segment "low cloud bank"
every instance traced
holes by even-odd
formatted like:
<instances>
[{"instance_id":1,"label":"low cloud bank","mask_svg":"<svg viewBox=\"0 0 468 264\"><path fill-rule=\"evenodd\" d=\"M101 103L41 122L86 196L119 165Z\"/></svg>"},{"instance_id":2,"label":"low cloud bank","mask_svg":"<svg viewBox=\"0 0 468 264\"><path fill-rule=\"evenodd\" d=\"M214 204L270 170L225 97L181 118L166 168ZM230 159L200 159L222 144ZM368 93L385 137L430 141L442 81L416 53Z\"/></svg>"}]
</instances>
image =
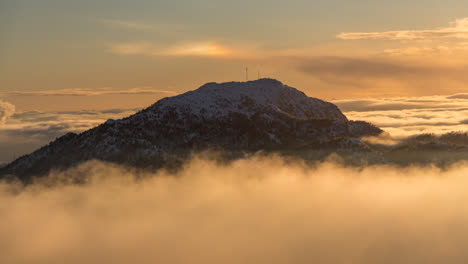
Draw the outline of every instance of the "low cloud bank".
<instances>
[{"instance_id":1,"label":"low cloud bank","mask_svg":"<svg viewBox=\"0 0 468 264\"><path fill-rule=\"evenodd\" d=\"M69 132L79 133L94 127L105 122L108 118L117 119L132 115L140 109L119 109L95 110L70 111L48 112L31 111L23 112L10 112L8 120L3 125L1 121L2 114L1 105L2 101L0 101L0 164L3 162L9 162L21 155L29 153L65 134Z\"/></svg>"},{"instance_id":2,"label":"low cloud bank","mask_svg":"<svg viewBox=\"0 0 468 264\"><path fill-rule=\"evenodd\" d=\"M394 137L403 137L426 133L442 134L454 131L468 131L468 123L466 122L468 114L468 100L462 96L465 94L456 94L458 95L445 96L405 97L394 98L333 100L333 103L337 104L347 117L352 120L364 120L372 123L386 131Z\"/></svg>"},{"instance_id":3,"label":"low cloud bank","mask_svg":"<svg viewBox=\"0 0 468 264\"><path fill-rule=\"evenodd\" d=\"M226 165L203 159L195 159L175 176L162 172L155 175L99 162L89 162L74 169L52 175L48 181L24 187L14 184L0 183L0 253L3 263L256 263L467 263L468 257L465 246L468 241L468 214L466 186L468 182L468 164L460 164L444 171L430 166L398 168L387 166L372 166L361 168L346 168L331 160L311 168L299 162L285 161L277 157L253 157ZM83 185L60 184L58 179L70 178L87 175L88 182Z\"/></svg>"}]
</instances>

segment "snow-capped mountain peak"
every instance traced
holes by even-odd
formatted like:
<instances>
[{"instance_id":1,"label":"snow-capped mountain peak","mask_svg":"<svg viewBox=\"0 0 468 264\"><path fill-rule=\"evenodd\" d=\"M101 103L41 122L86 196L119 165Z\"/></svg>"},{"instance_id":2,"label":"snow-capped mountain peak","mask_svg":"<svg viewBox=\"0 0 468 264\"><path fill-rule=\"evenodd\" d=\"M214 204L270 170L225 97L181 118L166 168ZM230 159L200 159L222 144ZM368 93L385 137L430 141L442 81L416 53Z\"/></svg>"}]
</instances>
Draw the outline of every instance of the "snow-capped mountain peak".
<instances>
[{"instance_id":1,"label":"snow-capped mountain peak","mask_svg":"<svg viewBox=\"0 0 468 264\"><path fill-rule=\"evenodd\" d=\"M18 159L0 170L0 175L16 175L26 180L33 175L42 175L53 169L64 169L88 160L95 159L141 167L158 168L177 165L193 152L211 149L223 150L228 153L246 153L260 151L286 151L313 148L341 149L362 147L358 138L362 136L379 134L382 130L365 122L350 122L335 105L318 99L309 97L302 92L272 79L261 79L256 81L244 82L208 83L196 90L172 97L162 99L151 106L129 117L118 120L109 119L104 123L80 134L69 133L34 152Z\"/></svg>"},{"instance_id":2,"label":"snow-capped mountain peak","mask_svg":"<svg viewBox=\"0 0 468 264\"><path fill-rule=\"evenodd\" d=\"M346 120L346 118L336 106L330 103L314 98L309 97L302 92L294 88L288 86L274 79L262 79L254 81L244 82L212 83L208 83L202 86L198 90L188 92L174 97L164 98L151 107L158 109L175 108L181 113L187 111L191 114L213 118L217 118L228 115L230 113L240 113L250 116L257 112L260 108L264 110L268 109L286 114L299 119L335 119Z\"/></svg>"}]
</instances>

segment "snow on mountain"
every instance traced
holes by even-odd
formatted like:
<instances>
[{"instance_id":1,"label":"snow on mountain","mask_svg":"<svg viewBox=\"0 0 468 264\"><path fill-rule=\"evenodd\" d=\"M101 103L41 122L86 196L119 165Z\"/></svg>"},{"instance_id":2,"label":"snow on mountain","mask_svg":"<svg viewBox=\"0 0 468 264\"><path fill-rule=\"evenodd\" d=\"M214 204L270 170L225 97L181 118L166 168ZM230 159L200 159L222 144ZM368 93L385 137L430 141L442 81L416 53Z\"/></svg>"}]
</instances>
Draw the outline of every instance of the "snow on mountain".
<instances>
[{"instance_id":1,"label":"snow on mountain","mask_svg":"<svg viewBox=\"0 0 468 264\"><path fill-rule=\"evenodd\" d=\"M315 98L307 97L304 93L273 79L262 79L248 82L208 83L198 89L174 97L164 98L151 106L129 117L119 120L109 120L99 126L79 134L70 133L32 153L18 159L0 170L0 175L12 174L28 180L31 175L42 175L53 169L64 169L84 161L94 159L126 164L134 166L155 168L177 166L193 152L214 149L232 153L293 150L299 148L325 148L356 149L362 146L358 138L362 136L376 135L382 132L379 128L365 122L349 121L335 105Z\"/></svg>"},{"instance_id":2,"label":"snow on mountain","mask_svg":"<svg viewBox=\"0 0 468 264\"><path fill-rule=\"evenodd\" d=\"M244 114L250 117L254 114L261 108L267 109L295 117L299 119L332 119L347 120L346 118L336 106L330 103L314 98L307 97L304 93L294 88L287 86L276 80L272 79L259 79L261 80L246 82L233 82L220 84L216 83L208 83L196 90L177 96L163 99L153 106L161 109L168 108L176 108L179 114L185 113L186 110L195 115L202 115L211 118L219 118L234 112Z\"/></svg>"}]
</instances>

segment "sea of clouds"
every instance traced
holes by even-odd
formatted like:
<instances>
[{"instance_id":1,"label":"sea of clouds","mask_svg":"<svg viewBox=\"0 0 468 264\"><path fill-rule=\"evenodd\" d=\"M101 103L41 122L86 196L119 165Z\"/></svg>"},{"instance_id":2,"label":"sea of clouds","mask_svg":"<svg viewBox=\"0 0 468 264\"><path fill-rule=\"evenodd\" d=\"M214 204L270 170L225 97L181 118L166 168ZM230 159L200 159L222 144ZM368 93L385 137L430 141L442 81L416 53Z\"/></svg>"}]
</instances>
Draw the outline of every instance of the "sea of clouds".
<instances>
[{"instance_id":1,"label":"sea of clouds","mask_svg":"<svg viewBox=\"0 0 468 264\"><path fill-rule=\"evenodd\" d=\"M442 134L452 132L464 132L468 131L468 94L456 94L448 96L403 97L399 98L361 99L333 100L350 120L363 120L374 124L390 134L392 137L401 138L426 133Z\"/></svg>"},{"instance_id":2,"label":"sea of clouds","mask_svg":"<svg viewBox=\"0 0 468 264\"><path fill-rule=\"evenodd\" d=\"M468 221L467 163L459 163L443 170L434 166L416 167L369 166L363 167L347 167L332 159L312 166L298 161L288 161L276 156L255 156L228 164L222 164L198 156L186 164L182 170L174 174L161 171L156 174L119 166L93 161L63 172L52 173L48 178L26 186L13 182L0 184L0 254L2 263L265 263L467 263ZM75 177L86 177L86 184L76 185L67 183Z\"/></svg>"},{"instance_id":3,"label":"sea of clouds","mask_svg":"<svg viewBox=\"0 0 468 264\"><path fill-rule=\"evenodd\" d=\"M30 153L69 132L79 133L92 128L104 122L108 119L119 119L133 114L140 109L118 109L96 110L66 111L45 112L39 111L33 111L15 112L12 104L0 101L0 164L9 162L22 155Z\"/></svg>"}]
</instances>

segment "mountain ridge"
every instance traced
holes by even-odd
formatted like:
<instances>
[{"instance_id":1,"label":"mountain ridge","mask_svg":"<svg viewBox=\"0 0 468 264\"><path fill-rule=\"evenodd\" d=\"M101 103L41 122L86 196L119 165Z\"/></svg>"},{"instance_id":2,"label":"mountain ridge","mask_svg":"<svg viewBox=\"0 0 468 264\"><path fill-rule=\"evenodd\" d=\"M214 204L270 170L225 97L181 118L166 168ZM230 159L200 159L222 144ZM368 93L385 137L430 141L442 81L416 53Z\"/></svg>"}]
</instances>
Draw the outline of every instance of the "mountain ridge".
<instances>
[{"instance_id":1,"label":"mountain ridge","mask_svg":"<svg viewBox=\"0 0 468 264\"><path fill-rule=\"evenodd\" d=\"M256 81L245 82L207 83L196 90L172 97L163 98L152 105L128 117L117 120L110 119L96 127L78 134L68 133L31 154L21 157L0 170L0 175L14 175L26 180L33 176L43 175L53 169L65 169L85 161L95 159L140 167L161 168L173 164L179 164L193 152L211 149L218 149L233 153L253 153L259 151L280 151L311 146L318 148L331 148L337 151L351 151L365 148L359 137L381 134L382 130L366 122L349 121L336 105L316 98L309 97L302 92L273 79L261 79Z\"/></svg>"}]
</instances>

